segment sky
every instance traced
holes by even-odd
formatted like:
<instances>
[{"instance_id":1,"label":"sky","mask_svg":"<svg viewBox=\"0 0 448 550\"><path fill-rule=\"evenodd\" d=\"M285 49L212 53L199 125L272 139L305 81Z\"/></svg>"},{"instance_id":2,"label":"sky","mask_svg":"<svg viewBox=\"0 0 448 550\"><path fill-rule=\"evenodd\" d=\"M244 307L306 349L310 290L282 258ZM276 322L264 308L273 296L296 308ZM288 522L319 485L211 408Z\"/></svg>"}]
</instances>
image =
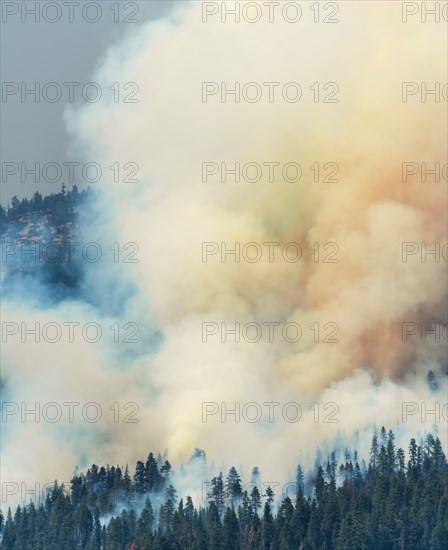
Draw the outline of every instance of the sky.
<instances>
[{"instance_id":1,"label":"sky","mask_svg":"<svg viewBox=\"0 0 448 550\"><path fill-rule=\"evenodd\" d=\"M2 2L1 44L1 78L2 82L31 83L39 82L41 86L41 100L37 104L30 95L22 104L18 94L2 102L1 147L2 163L15 163L21 168L14 174L3 165L0 204L7 204L14 195L31 198L37 189L42 195L60 191L60 183L53 181L58 170L46 172L43 168L46 163L57 163L69 187L70 171L61 164L67 162L79 162L82 167L86 161L75 151L71 150L63 115L69 96L64 94L59 101L52 103L43 99L43 86L47 83L79 82L82 86L91 80L92 73L110 46L124 36L135 32L137 27L149 20L163 16L172 8L174 0L155 0L131 2L127 10L117 12L110 10L116 2L106 0L99 3L102 9L98 22L89 22L85 19L95 20L98 16L92 9L86 12L83 19L81 7L85 0L73 9L73 22L70 22L70 12L67 7L62 11L60 20L53 23L45 21L57 18L56 12L39 10L40 22L35 21L36 15L26 15L20 7L18 13L11 13L12 5L25 4L30 11L35 5L34 1L20 3L12 2ZM26 169L32 170L37 162L41 164L40 183L33 174L26 175L23 183L21 163L26 163ZM94 163L96 158L87 160ZM123 22L127 18L132 21Z\"/></svg>"}]
</instances>

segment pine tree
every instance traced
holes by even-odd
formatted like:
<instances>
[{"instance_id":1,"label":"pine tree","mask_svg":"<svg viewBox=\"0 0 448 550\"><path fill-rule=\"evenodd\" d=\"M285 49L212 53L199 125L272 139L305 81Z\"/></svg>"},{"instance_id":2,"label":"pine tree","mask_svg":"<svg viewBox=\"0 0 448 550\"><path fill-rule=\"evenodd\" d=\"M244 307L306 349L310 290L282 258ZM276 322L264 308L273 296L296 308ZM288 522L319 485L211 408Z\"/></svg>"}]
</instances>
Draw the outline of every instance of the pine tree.
<instances>
[{"instance_id":1,"label":"pine tree","mask_svg":"<svg viewBox=\"0 0 448 550\"><path fill-rule=\"evenodd\" d=\"M162 533L164 533L172 528L174 516L175 508L173 501L169 497L161 507L159 517L159 527Z\"/></svg>"},{"instance_id":2,"label":"pine tree","mask_svg":"<svg viewBox=\"0 0 448 550\"><path fill-rule=\"evenodd\" d=\"M394 441L395 437L391 429L388 433L388 438L386 451L387 461L387 475L391 476L395 468L395 460L396 462L395 449Z\"/></svg>"},{"instance_id":3,"label":"pine tree","mask_svg":"<svg viewBox=\"0 0 448 550\"><path fill-rule=\"evenodd\" d=\"M170 476L172 472L172 467L169 461L167 459L162 466L160 471L164 484L167 485L170 479Z\"/></svg>"},{"instance_id":4,"label":"pine tree","mask_svg":"<svg viewBox=\"0 0 448 550\"><path fill-rule=\"evenodd\" d=\"M274 522L270 503L266 502L264 506L262 528L262 537L261 535L262 543L262 550L272 550L272 543L274 536Z\"/></svg>"},{"instance_id":5,"label":"pine tree","mask_svg":"<svg viewBox=\"0 0 448 550\"><path fill-rule=\"evenodd\" d=\"M224 511L225 497L224 485L222 476L222 472L216 477L211 480L211 490L207 498L214 501L217 507L220 517L221 517Z\"/></svg>"},{"instance_id":6,"label":"pine tree","mask_svg":"<svg viewBox=\"0 0 448 550\"><path fill-rule=\"evenodd\" d=\"M293 515L291 522L291 527L294 533L297 545L299 548L305 544L306 536L308 529L309 522L310 516L310 507L309 503L305 498L301 492L297 494L295 507Z\"/></svg>"},{"instance_id":7,"label":"pine tree","mask_svg":"<svg viewBox=\"0 0 448 550\"><path fill-rule=\"evenodd\" d=\"M266 490L267 503L271 506L274 500L274 492L270 486L268 486Z\"/></svg>"},{"instance_id":8,"label":"pine tree","mask_svg":"<svg viewBox=\"0 0 448 550\"><path fill-rule=\"evenodd\" d=\"M284 550L292 550L294 545L294 535L291 527L294 510L292 503L289 497L285 497L280 506L276 519L276 530L275 547Z\"/></svg>"},{"instance_id":9,"label":"pine tree","mask_svg":"<svg viewBox=\"0 0 448 550\"><path fill-rule=\"evenodd\" d=\"M378 463L379 446L378 441L378 437L376 433L375 433L372 438L371 448L370 455L370 464L374 471L375 470L376 470Z\"/></svg>"},{"instance_id":10,"label":"pine tree","mask_svg":"<svg viewBox=\"0 0 448 550\"><path fill-rule=\"evenodd\" d=\"M235 468L231 467L227 476L226 480L225 489L225 493L228 500L233 509L238 505L242 497L242 488L240 476Z\"/></svg>"},{"instance_id":11,"label":"pine tree","mask_svg":"<svg viewBox=\"0 0 448 550\"><path fill-rule=\"evenodd\" d=\"M317 476L314 485L315 497L318 504L322 501L324 496L325 484L323 472L323 468L319 465L317 472Z\"/></svg>"},{"instance_id":12,"label":"pine tree","mask_svg":"<svg viewBox=\"0 0 448 550\"><path fill-rule=\"evenodd\" d=\"M438 507L436 524L432 534L431 539L430 546L431 550L446 550L448 539L448 495L444 494L440 500Z\"/></svg>"},{"instance_id":13,"label":"pine tree","mask_svg":"<svg viewBox=\"0 0 448 550\"><path fill-rule=\"evenodd\" d=\"M255 515L258 515L258 510L261 508L262 504L261 496L257 486L255 486L252 490L250 497L251 507Z\"/></svg>"},{"instance_id":14,"label":"pine tree","mask_svg":"<svg viewBox=\"0 0 448 550\"><path fill-rule=\"evenodd\" d=\"M227 507L224 515L223 526L223 538L224 548L227 550L239 550L239 526L238 519L235 512L233 508Z\"/></svg>"},{"instance_id":15,"label":"pine tree","mask_svg":"<svg viewBox=\"0 0 448 550\"><path fill-rule=\"evenodd\" d=\"M93 520L93 528L89 542L86 547L86 550L101 550L102 534L102 529L100 521L100 517L98 508L96 507L94 511Z\"/></svg>"},{"instance_id":16,"label":"pine tree","mask_svg":"<svg viewBox=\"0 0 448 550\"><path fill-rule=\"evenodd\" d=\"M214 550L226 550L222 546L222 541L221 528L220 517L218 507L213 499L209 504L207 511L207 549Z\"/></svg>"},{"instance_id":17,"label":"pine tree","mask_svg":"<svg viewBox=\"0 0 448 550\"><path fill-rule=\"evenodd\" d=\"M296 494L304 494L304 475L302 467L301 468L300 463L297 467L296 474Z\"/></svg>"},{"instance_id":18,"label":"pine tree","mask_svg":"<svg viewBox=\"0 0 448 550\"><path fill-rule=\"evenodd\" d=\"M145 469L145 487L147 491L156 491L160 489L161 481L161 477L158 468L157 462L154 458L153 453L150 453L147 459Z\"/></svg>"},{"instance_id":19,"label":"pine tree","mask_svg":"<svg viewBox=\"0 0 448 550\"><path fill-rule=\"evenodd\" d=\"M145 505L142 511L140 516L137 521L137 532L138 540L143 543L149 534L152 534L155 519L152 505L149 497L146 497Z\"/></svg>"},{"instance_id":20,"label":"pine tree","mask_svg":"<svg viewBox=\"0 0 448 550\"><path fill-rule=\"evenodd\" d=\"M134 486L136 491L140 493L144 493L147 488L146 479L146 473L145 466L142 461L137 461L136 468L134 476Z\"/></svg>"},{"instance_id":21,"label":"pine tree","mask_svg":"<svg viewBox=\"0 0 448 550\"><path fill-rule=\"evenodd\" d=\"M4 528L3 527L2 547L5 547L5 549L11 550L14 548L14 544L16 539L16 535L14 521L12 518L11 508L8 508L8 511L6 515L6 520Z\"/></svg>"}]
</instances>

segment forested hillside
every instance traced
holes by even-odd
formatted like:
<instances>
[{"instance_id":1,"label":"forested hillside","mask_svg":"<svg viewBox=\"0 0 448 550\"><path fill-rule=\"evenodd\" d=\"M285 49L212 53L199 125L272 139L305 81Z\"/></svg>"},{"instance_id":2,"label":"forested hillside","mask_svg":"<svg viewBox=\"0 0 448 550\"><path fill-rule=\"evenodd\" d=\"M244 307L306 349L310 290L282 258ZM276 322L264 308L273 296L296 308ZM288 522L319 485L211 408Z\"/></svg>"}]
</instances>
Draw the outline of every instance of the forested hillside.
<instances>
[{"instance_id":1,"label":"forested hillside","mask_svg":"<svg viewBox=\"0 0 448 550\"><path fill-rule=\"evenodd\" d=\"M337 464L334 452L305 477L299 465L294 490L285 494L274 495L272 488L258 483L259 473L256 467L249 490L244 486L237 470L232 467L226 476L221 472L211 480L203 502L194 503L189 495L179 498L174 487L177 477L168 460L150 453L146 461L137 462L132 478L128 467L93 466L84 474L75 474L69 487L54 485L42 502L19 506L2 519L2 550L333 550L446 550L448 538L448 475L446 458L439 439L428 434L419 446L413 438L406 452L395 446L393 432L383 430L372 438L369 463L359 460L356 452L345 451L345 460ZM206 460L203 452L197 450L194 460Z\"/></svg>"},{"instance_id":2,"label":"forested hillside","mask_svg":"<svg viewBox=\"0 0 448 550\"><path fill-rule=\"evenodd\" d=\"M90 222L92 214L89 205L93 198L94 192L89 188L79 192L76 184L68 192L63 184L61 192L43 197L38 191L31 200L25 199L19 200L15 195L7 206L0 205L0 230L2 250L2 279L6 280L13 275L27 275L40 276L47 282L72 286L76 286L80 273L79 258L74 252L79 241L79 229Z\"/></svg>"}]
</instances>

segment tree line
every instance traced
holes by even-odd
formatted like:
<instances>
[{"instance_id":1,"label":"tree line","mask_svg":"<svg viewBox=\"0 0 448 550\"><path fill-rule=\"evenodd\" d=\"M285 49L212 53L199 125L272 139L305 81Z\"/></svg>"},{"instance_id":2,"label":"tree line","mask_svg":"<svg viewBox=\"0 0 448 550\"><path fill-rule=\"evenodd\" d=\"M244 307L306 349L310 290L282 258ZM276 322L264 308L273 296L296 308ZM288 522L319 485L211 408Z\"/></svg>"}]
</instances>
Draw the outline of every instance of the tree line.
<instances>
[{"instance_id":1,"label":"tree line","mask_svg":"<svg viewBox=\"0 0 448 550\"><path fill-rule=\"evenodd\" d=\"M293 493L276 497L271 486L264 490L256 482L259 477L258 469L254 468L252 490L244 490L238 470L232 466L225 477L222 472L211 480L205 501L195 506L191 497L179 498L173 484L175 479L171 465L166 458L150 453L145 461L137 461L132 477L128 468L92 466L85 474L75 474L68 489L55 483L42 502L19 506L0 518L2 537L0 548L4 550L320 550L446 550L448 538L448 472L447 461L439 438L429 434L419 444L412 438L407 450L396 448L394 432L383 429L372 437L369 461L359 460L357 452L345 451L344 461L336 462L334 451L306 478L299 464ZM203 451L196 450L195 460L205 460Z\"/></svg>"},{"instance_id":2,"label":"tree line","mask_svg":"<svg viewBox=\"0 0 448 550\"><path fill-rule=\"evenodd\" d=\"M46 213L51 214L56 222L66 222L69 217L74 214L80 206L91 200L94 192L90 187L79 191L77 186L73 185L72 190L68 190L63 183L60 193L52 193L46 196L42 196L37 190L31 199L24 198L20 201L15 194L6 206L0 205L0 224L14 221L22 216L35 213L42 214Z\"/></svg>"}]
</instances>

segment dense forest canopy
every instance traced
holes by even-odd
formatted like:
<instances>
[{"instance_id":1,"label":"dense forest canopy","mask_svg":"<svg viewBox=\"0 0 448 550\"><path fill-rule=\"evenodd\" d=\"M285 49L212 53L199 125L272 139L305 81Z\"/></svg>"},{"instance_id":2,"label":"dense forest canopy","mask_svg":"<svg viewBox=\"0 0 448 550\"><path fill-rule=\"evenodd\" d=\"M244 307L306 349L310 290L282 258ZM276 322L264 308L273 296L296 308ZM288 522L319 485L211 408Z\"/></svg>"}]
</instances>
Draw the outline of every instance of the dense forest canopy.
<instances>
[{"instance_id":1,"label":"dense forest canopy","mask_svg":"<svg viewBox=\"0 0 448 550\"><path fill-rule=\"evenodd\" d=\"M258 484L259 472L255 467L250 491L244 489L239 472L232 466L226 476L221 472L210 481L204 502L194 503L191 496L179 497L174 486L176 477L168 460L150 453L145 461L137 461L132 477L128 467L99 467L95 464L84 474L75 473L69 488L55 484L41 502L20 505L0 519L2 531L1 550L229 550L423 550L446 550L448 538L448 471L446 458L439 439L429 433L419 446L412 438L407 450L396 448L394 432L383 429L372 437L369 462L359 460L358 453L346 450L344 460L338 464L333 451L311 474L311 483L307 483L302 468L298 466L294 492L276 496L271 488ZM197 450L193 460L205 460L204 452Z\"/></svg>"}]
</instances>

